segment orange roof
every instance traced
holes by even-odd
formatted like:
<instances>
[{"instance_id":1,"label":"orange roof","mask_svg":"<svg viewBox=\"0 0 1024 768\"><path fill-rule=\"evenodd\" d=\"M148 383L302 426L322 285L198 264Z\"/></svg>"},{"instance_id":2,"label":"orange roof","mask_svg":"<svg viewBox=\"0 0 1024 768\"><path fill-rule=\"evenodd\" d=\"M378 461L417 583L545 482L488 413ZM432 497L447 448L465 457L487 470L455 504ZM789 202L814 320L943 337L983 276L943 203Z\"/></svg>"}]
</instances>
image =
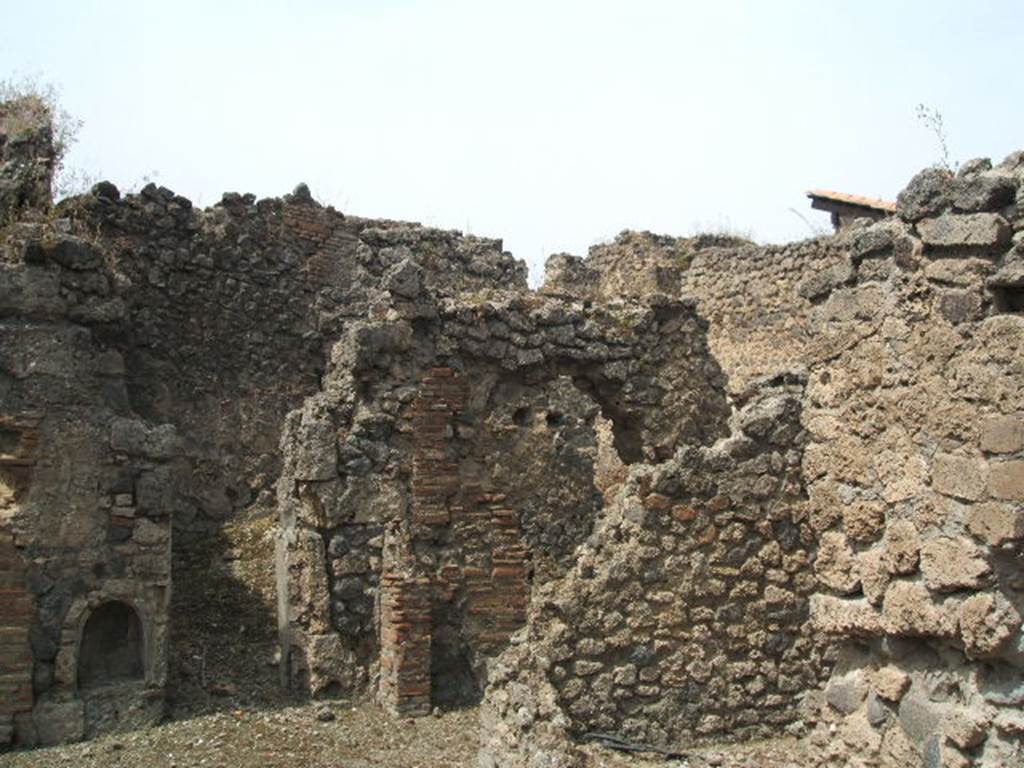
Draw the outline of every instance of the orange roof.
<instances>
[{"instance_id":1,"label":"orange roof","mask_svg":"<svg viewBox=\"0 0 1024 768\"><path fill-rule=\"evenodd\" d=\"M896 204L892 202L874 198L871 198L821 189L815 189L807 192L807 197L829 200L850 205L858 206L880 210L888 212L895 212L896 208Z\"/></svg>"}]
</instances>

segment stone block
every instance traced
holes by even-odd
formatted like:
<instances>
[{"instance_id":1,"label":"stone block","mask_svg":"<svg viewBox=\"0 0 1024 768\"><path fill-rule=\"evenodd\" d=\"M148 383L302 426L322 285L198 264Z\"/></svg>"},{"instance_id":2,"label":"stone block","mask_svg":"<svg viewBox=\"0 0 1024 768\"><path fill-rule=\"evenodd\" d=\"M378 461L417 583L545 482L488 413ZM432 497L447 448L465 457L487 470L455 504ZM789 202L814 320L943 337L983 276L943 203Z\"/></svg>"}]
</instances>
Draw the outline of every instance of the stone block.
<instances>
[{"instance_id":1,"label":"stone block","mask_svg":"<svg viewBox=\"0 0 1024 768\"><path fill-rule=\"evenodd\" d=\"M1001 416L991 417L983 423L981 437L980 446L983 451L991 453L1013 453L1024 449L1024 418L1017 416Z\"/></svg>"},{"instance_id":2,"label":"stone block","mask_svg":"<svg viewBox=\"0 0 1024 768\"><path fill-rule=\"evenodd\" d=\"M996 653L1006 646L1009 640L1020 632L1021 624L1021 616L1013 606L1000 594L983 593L974 595L964 601L959 607L958 616L959 628L967 654L974 656L988 656Z\"/></svg>"},{"instance_id":3,"label":"stone block","mask_svg":"<svg viewBox=\"0 0 1024 768\"><path fill-rule=\"evenodd\" d=\"M884 551L880 546L857 554L858 563L857 565L863 591L866 598L874 605L880 605L890 581L890 576L883 561Z\"/></svg>"},{"instance_id":4,"label":"stone block","mask_svg":"<svg viewBox=\"0 0 1024 768\"><path fill-rule=\"evenodd\" d=\"M1008 735L1017 739L1024 735L1024 713L1008 711L1003 711L998 714L993 723L996 730L1002 734Z\"/></svg>"},{"instance_id":5,"label":"stone block","mask_svg":"<svg viewBox=\"0 0 1024 768\"><path fill-rule=\"evenodd\" d=\"M878 728L884 724L887 720L889 715L889 711L883 703L880 697L872 690L867 697L866 717L869 723L872 727Z\"/></svg>"},{"instance_id":6,"label":"stone block","mask_svg":"<svg viewBox=\"0 0 1024 768\"><path fill-rule=\"evenodd\" d=\"M942 604L935 602L927 589L921 584L903 581L896 581L889 586L883 602L882 613L883 625L887 633L899 636L922 636L951 637L955 636L957 623L956 616Z\"/></svg>"},{"instance_id":7,"label":"stone block","mask_svg":"<svg viewBox=\"0 0 1024 768\"><path fill-rule=\"evenodd\" d=\"M981 294L976 290L949 289L940 292L937 299L937 308L940 315L952 325L979 320L984 316L984 310Z\"/></svg>"},{"instance_id":8,"label":"stone block","mask_svg":"<svg viewBox=\"0 0 1024 768\"><path fill-rule=\"evenodd\" d=\"M919 560L920 538L916 527L910 522L906 520L897 520L888 526L883 542L883 552L882 559L888 572L895 575L908 575L917 570Z\"/></svg>"},{"instance_id":9,"label":"stone block","mask_svg":"<svg viewBox=\"0 0 1024 768\"><path fill-rule=\"evenodd\" d=\"M850 540L858 542L869 542L874 541L881 537L884 532L885 514L885 505L879 501L856 500L843 508L842 514L844 531Z\"/></svg>"},{"instance_id":10,"label":"stone block","mask_svg":"<svg viewBox=\"0 0 1024 768\"><path fill-rule=\"evenodd\" d=\"M830 595L815 594L810 597L810 619L816 630L828 635L841 636L859 636L868 637L881 635L882 629L881 615L865 600L855 600L838 598Z\"/></svg>"},{"instance_id":11,"label":"stone block","mask_svg":"<svg viewBox=\"0 0 1024 768\"><path fill-rule=\"evenodd\" d=\"M992 502L972 506L968 512L967 522L968 528L973 535L990 546L999 546L1024 539L1024 508L1018 505Z\"/></svg>"},{"instance_id":12,"label":"stone block","mask_svg":"<svg viewBox=\"0 0 1024 768\"><path fill-rule=\"evenodd\" d=\"M920 556L920 565L924 580L929 589L942 592L963 589L977 589L986 583L991 573L991 569L979 547L968 538L937 537L926 541L921 547Z\"/></svg>"},{"instance_id":13,"label":"stone block","mask_svg":"<svg viewBox=\"0 0 1024 768\"><path fill-rule=\"evenodd\" d=\"M1010 460L1012 461L994 462L991 465L990 489L993 496L1000 499L1015 500L1024 500L1024 460Z\"/></svg>"},{"instance_id":14,"label":"stone block","mask_svg":"<svg viewBox=\"0 0 1024 768\"><path fill-rule=\"evenodd\" d=\"M871 685L875 692L882 698L889 701L898 702L902 697L910 685L910 677L895 666L889 665L875 670L871 676Z\"/></svg>"},{"instance_id":15,"label":"stone block","mask_svg":"<svg viewBox=\"0 0 1024 768\"><path fill-rule=\"evenodd\" d=\"M988 480L987 465L983 460L948 454L937 454L932 461L932 483L935 490L945 495L970 501L978 500L984 497Z\"/></svg>"},{"instance_id":16,"label":"stone block","mask_svg":"<svg viewBox=\"0 0 1024 768\"><path fill-rule=\"evenodd\" d=\"M943 731L946 737L959 748L970 749L980 745L986 737L991 720L983 711L976 709L958 708L948 713L944 724Z\"/></svg>"},{"instance_id":17,"label":"stone block","mask_svg":"<svg viewBox=\"0 0 1024 768\"><path fill-rule=\"evenodd\" d=\"M152 427L139 420L123 418L115 418L111 424L110 444L113 449L130 455L143 456L156 459L166 459L171 458L180 452L180 443L175 428L170 424Z\"/></svg>"},{"instance_id":18,"label":"stone block","mask_svg":"<svg viewBox=\"0 0 1024 768\"><path fill-rule=\"evenodd\" d=\"M843 535L836 532L827 532L822 536L815 562L815 570L819 580L830 589L843 594L854 593L860 585L860 578L857 569L857 560Z\"/></svg>"},{"instance_id":19,"label":"stone block","mask_svg":"<svg viewBox=\"0 0 1024 768\"><path fill-rule=\"evenodd\" d=\"M944 720L950 706L943 703L931 701L920 688L913 688L902 698L898 711L899 723L906 734L919 749L923 748L928 739L941 733Z\"/></svg>"},{"instance_id":20,"label":"stone block","mask_svg":"<svg viewBox=\"0 0 1024 768\"><path fill-rule=\"evenodd\" d=\"M363 670L354 653L343 646L341 638L336 634L314 635L307 637L306 656L309 673L309 690L314 695L333 688L344 693L352 692L362 680Z\"/></svg>"},{"instance_id":21,"label":"stone block","mask_svg":"<svg viewBox=\"0 0 1024 768\"><path fill-rule=\"evenodd\" d=\"M1005 207L1013 202L1017 192L1017 180L1013 175L1000 171L987 171L959 177L952 183L951 196L953 206L957 211L974 212L995 211Z\"/></svg>"},{"instance_id":22,"label":"stone block","mask_svg":"<svg viewBox=\"0 0 1024 768\"><path fill-rule=\"evenodd\" d=\"M981 285L986 277L994 271L993 263L989 259L975 258L958 259L953 258L929 261L924 268L924 275L931 281L949 285L962 286Z\"/></svg>"},{"instance_id":23,"label":"stone block","mask_svg":"<svg viewBox=\"0 0 1024 768\"><path fill-rule=\"evenodd\" d=\"M155 517L170 515L180 507L180 500L178 494L180 479L171 466L159 466L141 473L135 482L135 493L138 510L144 515Z\"/></svg>"},{"instance_id":24,"label":"stone block","mask_svg":"<svg viewBox=\"0 0 1024 768\"><path fill-rule=\"evenodd\" d=\"M868 693L868 686L863 674L858 670L840 676L836 676L830 679L825 689L825 699L830 706L842 714L848 715L860 708Z\"/></svg>"},{"instance_id":25,"label":"stone block","mask_svg":"<svg viewBox=\"0 0 1024 768\"><path fill-rule=\"evenodd\" d=\"M1002 216L992 213L975 213L973 214L946 214L933 218L925 219L917 223L917 231L922 240L927 246L938 247L1002 247L1009 243L1012 231L1008 223Z\"/></svg>"},{"instance_id":26,"label":"stone block","mask_svg":"<svg viewBox=\"0 0 1024 768\"><path fill-rule=\"evenodd\" d=\"M134 527L132 535L133 539L139 544L143 546L169 546L171 535L170 525L157 523L143 518L138 520Z\"/></svg>"},{"instance_id":27,"label":"stone block","mask_svg":"<svg viewBox=\"0 0 1024 768\"><path fill-rule=\"evenodd\" d=\"M939 168L927 168L915 175L904 190L900 192L897 198L897 209L900 217L907 221L916 221L928 216L934 216L951 206L953 175L946 170Z\"/></svg>"}]
</instances>

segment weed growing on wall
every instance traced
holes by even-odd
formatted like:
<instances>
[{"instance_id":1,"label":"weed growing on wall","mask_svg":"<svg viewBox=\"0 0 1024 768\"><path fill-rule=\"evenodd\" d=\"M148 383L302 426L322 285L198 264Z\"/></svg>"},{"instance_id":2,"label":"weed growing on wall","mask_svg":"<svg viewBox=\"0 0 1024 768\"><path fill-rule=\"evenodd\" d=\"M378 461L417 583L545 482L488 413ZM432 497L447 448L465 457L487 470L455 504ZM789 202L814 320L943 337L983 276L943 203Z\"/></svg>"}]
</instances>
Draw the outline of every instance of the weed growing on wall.
<instances>
[{"instance_id":1,"label":"weed growing on wall","mask_svg":"<svg viewBox=\"0 0 1024 768\"><path fill-rule=\"evenodd\" d=\"M45 120L51 123L53 132L52 139L55 152L52 191L56 200L85 192L98 180L95 175L80 168L69 166L66 162L67 153L77 140L83 122L62 107L60 88L33 75L18 75L0 80L0 103L7 102L19 104L19 111L7 116L7 128L12 131L38 125Z\"/></svg>"},{"instance_id":2,"label":"weed growing on wall","mask_svg":"<svg viewBox=\"0 0 1024 768\"><path fill-rule=\"evenodd\" d=\"M936 165L952 173L957 171L959 163L951 160L947 137L941 112L920 102L915 109L918 122L934 135L938 143L940 159Z\"/></svg>"}]
</instances>

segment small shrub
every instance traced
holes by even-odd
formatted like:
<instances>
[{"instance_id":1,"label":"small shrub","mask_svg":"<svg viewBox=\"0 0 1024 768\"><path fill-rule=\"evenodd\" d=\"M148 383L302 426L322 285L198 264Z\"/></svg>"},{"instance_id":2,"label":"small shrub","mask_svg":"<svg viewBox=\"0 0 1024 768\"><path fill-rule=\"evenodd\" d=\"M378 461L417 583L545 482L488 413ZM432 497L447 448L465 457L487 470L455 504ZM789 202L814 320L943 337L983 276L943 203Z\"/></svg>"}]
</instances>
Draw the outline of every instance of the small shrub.
<instances>
[{"instance_id":1,"label":"small shrub","mask_svg":"<svg viewBox=\"0 0 1024 768\"><path fill-rule=\"evenodd\" d=\"M76 140L83 123L67 111L61 104L60 89L36 76L21 75L0 80L0 102L16 102L19 108L6 116L6 128L10 132L31 128L47 121L52 127L52 141L55 154L53 169L52 194L57 200L87 191L99 179L94 175L66 164L67 153Z\"/></svg>"}]
</instances>

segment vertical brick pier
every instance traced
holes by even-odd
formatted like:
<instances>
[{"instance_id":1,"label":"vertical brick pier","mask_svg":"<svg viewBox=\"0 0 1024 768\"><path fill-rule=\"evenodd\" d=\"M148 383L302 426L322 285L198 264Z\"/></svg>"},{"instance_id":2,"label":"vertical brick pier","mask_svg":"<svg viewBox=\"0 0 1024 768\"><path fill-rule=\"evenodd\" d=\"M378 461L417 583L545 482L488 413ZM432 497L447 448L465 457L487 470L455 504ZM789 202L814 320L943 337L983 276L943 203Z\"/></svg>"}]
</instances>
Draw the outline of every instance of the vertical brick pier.
<instances>
[{"instance_id":1,"label":"vertical brick pier","mask_svg":"<svg viewBox=\"0 0 1024 768\"><path fill-rule=\"evenodd\" d=\"M9 743L13 736L14 718L17 714L30 711L33 705L32 690L32 658L29 640L29 631L32 613L32 601L24 585L24 565L21 557L14 545L13 535L0 525L0 745Z\"/></svg>"}]
</instances>

